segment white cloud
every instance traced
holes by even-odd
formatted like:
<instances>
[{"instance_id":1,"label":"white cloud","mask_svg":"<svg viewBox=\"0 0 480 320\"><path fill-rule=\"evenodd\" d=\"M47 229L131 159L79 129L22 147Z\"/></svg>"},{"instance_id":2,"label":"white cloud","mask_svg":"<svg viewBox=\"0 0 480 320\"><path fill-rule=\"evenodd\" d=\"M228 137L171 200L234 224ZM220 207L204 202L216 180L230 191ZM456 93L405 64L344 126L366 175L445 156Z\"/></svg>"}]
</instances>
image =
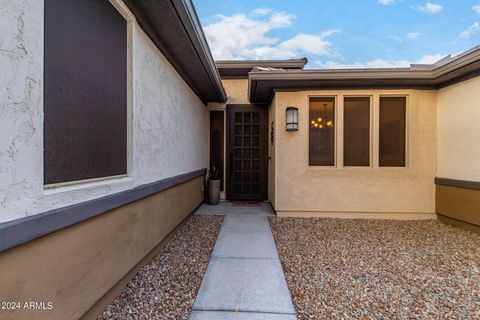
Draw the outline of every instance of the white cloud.
<instances>
[{"instance_id":1,"label":"white cloud","mask_svg":"<svg viewBox=\"0 0 480 320\"><path fill-rule=\"evenodd\" d=\"M321 68L330 69L348 69L371 68L389 68L408 67L410 64L410 62L406 60L400 60L391 62L380 59L373 60L361 63L362 62L346 63L341 63L333 61L328 61L324 63L317 60L313 62L313 63Z\"/></svg>"},{"instance_id":2,"label":"white cloud","mask_svg":"<svg viewBox=\"0 0 480 320\"><path fill-rule=\"evenodd\" d=\"M432 64L447 56L442 54L435 54L433 55L425 55L416 61L402 60L391 61L387 61L382 59L377 59L361 63L362 62L346 63L340 63L333 61L328 61L324 63L318 60L313 61L313 64L321 68L330 69L348 69L371 68L401 68L408 67L412 64Z\"/></svg>"},{"instance_id":3,"label":"white cloud","mask_svg":"<svg viewBox=\"0 0 480 320\"><path fill-rule=\"evenodd\" d=\"M472 8L474 11L475 12L480 15L480 4L476 4L478 5L474 5Z\"/></svg>"},{"instance_id":4,"label":"white cloud","mask_svg":"<svg viewBox=\"0 0 480 320\"><path fill-rule=\"evenodd\" d=\"M425 13L432 14L436 14L440 12L443 8L441 5L428 2L425 5L421 6L417 6L416 9Z\"/></svg>"},{"instance_id":5,"label":"white cloud","mask_svg":"<svg viewBox=\"0 0 480 320\"><path fill-rule=\"evenodd\" d=\"M420 33L416 32L411 32L407 34L407 39L412 40L417 39L420 35Z\"/></svg>"},{"instance_id":6,"label":"white cloud","mask_svg":"<svg viewBox=\"0 0 480 320\"><path fill-rule=\"evenodd\" d=\"M415 62L417 64L432 64L436 62L437 62L448 55L442 54L435 54L433 55L425 55Z\"/></svg>"},{"instance_id":7,"label":"white cloud","mask_svg":"<svg viewBox=\"0 0 480 320\"><path fill-rule=\"evenodd\" d=\"M251 15L255 15L262 16L268 15L272 10L269 8L258 8L251 11Z\"/></svg>"},{"instance_id":8,"label":"white cloud","mask_svg":"<svg viewBox=\"0 0 480 320\"><path fill-rule=\"evenodd\" d=\"M414 40L418 38L421 34L417 32L412 32L408 33L404 36L389 36L388 38L394 41L395 43L400 44L405 43L403 42Z\"/></svg>"},{"instance_id":9,"label":"white cloud","mask_svg":"<svg viewBox=\"0 0 480 320\"><path fill-rule=\"evenodd\" d=\"M466 30L459 34L462 39L468 39L472 36L479 32L480 32L480 24L479 22L475 22L473 25L469 26Z\"/></svg>"},{"instance_id":10,"label":"white cloud","mask_svg":"<svg viewBox=\"0 0 480 320\"><path fill-rule=\"evenodd\" d=\"M395 3L397 1L395 0L378 0L378 4L385 5L390 5Z\"/></svg>"},{"instance_id":11,"label":"white cloud","mask_svg":"<svg viewBox=\"0 0 480 320\"><path fill-rule=\"evenodd\" d=\"M210 46L213 55L215 59L283 59L300 57L305 54L310 54L318 56L330 56L334 55L330 44L325 38L341 30L327 30L319 35L309 34L299 34L289 39L282 41L270 35L271 31L288 27L293 23L295 16L282 12L274 12L265 10L262 8L253 10L248 16L244 14L238 14L230 16L218 15L219 21L205 26L204 30Z\"/></svg>"}]
</instances>

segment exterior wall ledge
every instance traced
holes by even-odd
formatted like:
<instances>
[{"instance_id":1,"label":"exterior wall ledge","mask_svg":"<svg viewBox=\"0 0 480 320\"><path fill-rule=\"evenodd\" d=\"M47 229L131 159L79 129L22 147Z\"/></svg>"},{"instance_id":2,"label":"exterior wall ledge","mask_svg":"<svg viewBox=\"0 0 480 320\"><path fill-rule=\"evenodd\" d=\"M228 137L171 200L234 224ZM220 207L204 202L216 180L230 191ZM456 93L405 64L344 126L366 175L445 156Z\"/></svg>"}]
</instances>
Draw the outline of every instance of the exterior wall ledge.
<instances>
[{"instance_id":1,"label":"exterior wall ledge","mask_svg":"<svg viewBox=\"0 0 480 320\"><path fill-rule=\"evenodd\" d=\"M3 223L0 223L0 252L4 251L19 245L89 219L130 203L171 188L191 180L206 175L207 169L201 169L136 187L132 189L65 207L48 211L31 216Z\"/></svg>"},{"instance_id":2,"label":"exterior wall ledge","mask_svg":"<svg viewBox=\"0 0 480 320\"><path fill-rule=\"evenodd\" d=\"M480 190L480 181L461 180L448 178L436 177L435 180L435 184L437 185L441 185L467 189Z\"/></svg>"},{"instance_id":3,"label":"exterior wall ledge","mask_svg":"<svg viewBox=\"0 0 480 320\"><path fill-rule=\"evenodd\" d=\"M329 211L331 212L323 211L306 211L284 210L276 210L278 217L293 217L314 218L312 217L321 218L331 218L354 219L369 219L392 220L437 220L437 213L424 213L420 212L416 213L406 212L337 212Z\"/></svg>"}]
</instances>

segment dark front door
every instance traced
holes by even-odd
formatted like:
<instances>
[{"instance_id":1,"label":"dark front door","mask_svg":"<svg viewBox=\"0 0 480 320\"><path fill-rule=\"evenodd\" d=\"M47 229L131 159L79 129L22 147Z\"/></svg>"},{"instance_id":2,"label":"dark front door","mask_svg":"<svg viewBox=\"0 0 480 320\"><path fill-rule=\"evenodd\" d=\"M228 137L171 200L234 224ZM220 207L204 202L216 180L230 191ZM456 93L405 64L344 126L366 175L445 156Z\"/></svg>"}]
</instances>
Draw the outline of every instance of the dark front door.
<instances>
[{"instance_id":1,"label":"dark front door","mask_svg":"<svg viewBox=\"0 0 480 320\"><path fill-rule=\"evenodd\" d=\"M227 133L228 131L227 156L228 165L227 196L229 200L265 200L267 189L266 180L267 176L266 141L266 109L247 105L238 106L229 105L227 110L228 118Z\"/></svg>"}]
</instances>

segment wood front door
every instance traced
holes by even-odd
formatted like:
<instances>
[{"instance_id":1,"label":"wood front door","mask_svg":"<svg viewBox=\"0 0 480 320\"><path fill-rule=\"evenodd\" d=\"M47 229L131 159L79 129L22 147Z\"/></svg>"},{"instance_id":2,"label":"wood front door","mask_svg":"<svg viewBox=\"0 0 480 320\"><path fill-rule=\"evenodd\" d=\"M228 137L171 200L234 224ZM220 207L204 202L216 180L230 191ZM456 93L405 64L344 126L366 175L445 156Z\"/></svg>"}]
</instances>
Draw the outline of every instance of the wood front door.
<instances>
[{"instance_id":1,"label":"wood front door","mask_svg":"<svg viewBox=\"0 0 480 320\"><path fill-rule=\"evenodd\" d=\"M266 137L266 109L249 105L235 106L230 104L227 108L228 121L227 128L228 137L227 150L227 163L228 167L227 176L227 198L231 200L254 200L261 201L266 199L267 191L267 170Z\"/></svg>"}]
</instances>

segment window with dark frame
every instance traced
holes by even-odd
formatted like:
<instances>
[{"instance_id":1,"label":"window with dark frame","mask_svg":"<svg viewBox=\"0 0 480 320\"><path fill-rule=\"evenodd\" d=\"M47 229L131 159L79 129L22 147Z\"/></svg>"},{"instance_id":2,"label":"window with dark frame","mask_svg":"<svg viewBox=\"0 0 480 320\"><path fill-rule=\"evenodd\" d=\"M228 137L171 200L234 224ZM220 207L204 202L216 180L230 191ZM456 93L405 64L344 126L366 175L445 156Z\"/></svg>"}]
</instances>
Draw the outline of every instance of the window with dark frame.
<instances>
[{"instance_id":1,"label":"window with dark frame","mask_svg":"<svg viewBox=\"0 0 480 320\"><path fill-rule=\"evenodd\" d=\"M122 175L127 174L127 22L109 1L84 0L80 1L45 0L45 22L44 55L45 66L44 81L44 184L51 184Z\"/></svg>"},{"instance_id":2,"label":"window with dark frame","mask_svg":"<svg viewBox=\"0 0 480 320\"><path fill-rule=\"evenodd\" d=\"M406 167L406 97L380 97L379 131L379 167Z\"/></svg>"},{"instance_id":3,"label":"window with dark frame","mask_svg":"<svg viewBox=\"0 0 480 320\"><path fill-rule=\"evenodd\" d=\"M311 97L309 105L309 165L314 166L335 166L335 97Z\"/></svg>"},{"instance_id":4,"label":"window with dark frame","mask_svg":"<svg viewBox=\"0 0 480 320\"><path fill-rule=\"evenodd\" d=\"M344 134L343 136L344 144L343 160L344 166L370 166L370 97L344 97Z\"/></svg>"}]
</instances>

